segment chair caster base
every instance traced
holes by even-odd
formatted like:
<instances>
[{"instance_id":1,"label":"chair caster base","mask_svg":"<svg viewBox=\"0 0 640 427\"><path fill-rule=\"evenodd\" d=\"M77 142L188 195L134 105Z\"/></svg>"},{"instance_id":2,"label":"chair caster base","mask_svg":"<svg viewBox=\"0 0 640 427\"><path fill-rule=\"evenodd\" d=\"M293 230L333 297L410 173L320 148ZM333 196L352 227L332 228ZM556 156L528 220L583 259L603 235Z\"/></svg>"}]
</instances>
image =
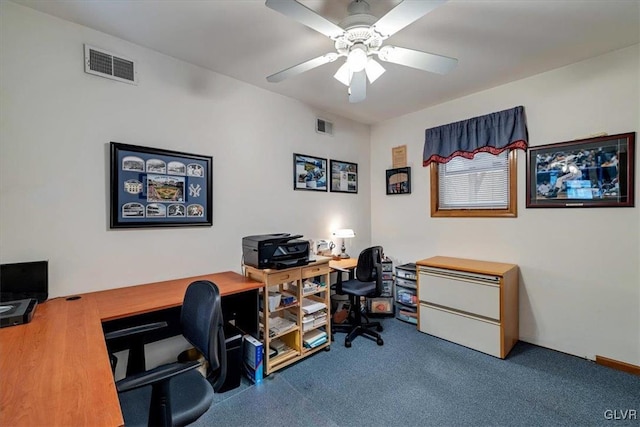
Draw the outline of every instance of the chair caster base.
<instances>
[{"instance_id":1,"label":"chair caster base","mask_svg":"<svg viewBox=\"0 0 640 427\"><path fill-rule=\"evenodd\" d=\"M381 332L383 331L383 327L380 325L378 325L376 329L377 332Z\"/></svg>"},{"instance_id":2,"label":"chair caster base","mask_svg":"<svg viewBox=\"0 0 640 427\"><path fill-rule=\"evenodd\" d=\"M378 338L376 341L377 345L382 346L384 343L382 339L383 338Z\"/></svg>"},{"instance_id":3,"label":"chair caster base","mask_svg":"<svg viewBox=\"0 0 640 427\"><path fill-rule=\"evenodd\" d=\"M347 340L345 340L345 346L346 348L350 348L351 346L351 341Z\"/></svg>"}]
</instances>

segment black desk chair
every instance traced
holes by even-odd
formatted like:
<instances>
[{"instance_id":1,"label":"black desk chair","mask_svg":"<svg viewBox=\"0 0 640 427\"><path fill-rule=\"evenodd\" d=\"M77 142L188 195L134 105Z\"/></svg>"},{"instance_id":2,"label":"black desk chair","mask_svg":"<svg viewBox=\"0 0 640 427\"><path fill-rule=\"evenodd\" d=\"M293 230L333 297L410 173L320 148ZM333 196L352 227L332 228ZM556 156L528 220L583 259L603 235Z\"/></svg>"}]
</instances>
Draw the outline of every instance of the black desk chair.
<instances>
[{"instance_id":1,"label":"black desk chair","mask_svg":"<svg viewBox=\"0 0 640 427\"><path fill-rule=\"evenodd\" d=\"M363 250L359 256L354 279L342 282L342 272L349 272L339 268L335 268L338 272L338 279L336 285L336 293L350 296L350 309L347 324L332 324L332 332L347 332L345 339L345 347L351 347L351 343L358 335L364 335L374 339L378 345L384 345L383 340L378 332L382 332L383 328L379 322L370 322L366 315L362 314L361 297L379 297L382 292L382 247L376 246ZM364 318L366 322L362 323Z\"/></svg>"},{"instance_id":2,"label":"black desk chair","mask_svg":"<svg viewBox=\"0 0 640 427\"><path fill-rule=\"evenodd\" d=\"M126 367L126 375L127 377L146 371L145 345L147 336L159 330L168 328L168 323L164 321L144 324L108 332L105 333L105 339L109 353L112 370L115 376L118 359L114 353L123 349L128 349L128 357Z\"/></svg>"},{"instance_id":3,"label":"black desk chair","mask_svg":"<svg viewBox=\"0 0 640 427\"><path fill-rule=\"evenodd\" d=\"M140 425L182 426L193 422L208 410L213 400L214 390L211 383L212 379L207 380L195 369L200 366L199 362L188 362L163 365L151 370L128 377L116 383L126 427ZM224 365L226 353L224 346L223 322L219 291L216 285L208 281L197 281L190 284L186 291L181 312L182 335L203 355L209 364L208 373L218 370L224 375L225 369L220 368Z\"/></svg>"}]
</instances>

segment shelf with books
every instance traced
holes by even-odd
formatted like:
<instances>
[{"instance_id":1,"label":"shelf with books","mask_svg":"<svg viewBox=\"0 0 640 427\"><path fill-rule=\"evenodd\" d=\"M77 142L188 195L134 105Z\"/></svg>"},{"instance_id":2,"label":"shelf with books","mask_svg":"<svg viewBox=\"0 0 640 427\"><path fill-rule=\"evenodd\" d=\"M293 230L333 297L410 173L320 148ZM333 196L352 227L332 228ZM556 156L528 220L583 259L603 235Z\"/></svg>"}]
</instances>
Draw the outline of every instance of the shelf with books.
<instances>
[{"instance_id":1,"label":"shelf with books","mask_svg":"<svg viewBox=\"0 0 640 427\"><path fill-rule=\"evenodd\" d=\"M320 348L329 341L328 335L324 329L315 329L308 331L303 334L303 352L307 352L316 348Z\"/></svg>"},{"instance_id":2,"label":"shelf with books","mask_svg":"<svg viewBox=\"0 0 640 427\"><path fill-rule=\"evenodd\" d=\"M273 357L266 355L267 363L266 365L269 372L279 369L297 360L301 354L301 350L298 346L300 339L300 334L298 329L293 333L289 333L277 338L278 337L271 339L280 343L281 344L277 350L277 354ZM273 350L273 345L268 348Z\"/></svg>"},{"instance_id":3,"label":"shelf with books","mask_svg":"<svg viewBox=\"0 0 640 427\"><path fill-rule=\"evenodd\" d=\"M331 341L313 341L313 348L305 348L304 335L312 331L319 331L330 337L330 325L328 321L329 293L329 258L325 259L314 261L306 266L280 270L260 269L245 265L245 275L264 284L260 297L262 307L270 306L271 310L262 310L259 314L261 321L261 337L265 350L265 376L323 348L328 349ZM282 347L276 351L272 342ZM272 300L276 297L277 304Z\"/></svg>"}]
</instances>

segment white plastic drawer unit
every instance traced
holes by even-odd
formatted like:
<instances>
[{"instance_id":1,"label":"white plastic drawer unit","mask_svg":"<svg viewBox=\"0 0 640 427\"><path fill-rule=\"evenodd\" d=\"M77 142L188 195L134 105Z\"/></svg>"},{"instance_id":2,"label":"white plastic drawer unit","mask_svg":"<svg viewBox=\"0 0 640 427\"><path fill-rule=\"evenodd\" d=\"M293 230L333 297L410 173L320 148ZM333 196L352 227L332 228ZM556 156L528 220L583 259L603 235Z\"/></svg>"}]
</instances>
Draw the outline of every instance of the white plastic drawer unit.
<instances>
[{"instance_id":1,"label":"white plastic drawer unit","mask_svg":"<svg viewBox=\"0 0 640 427\"><path fill-rule=\"evenodd\" d=\"M497 321L500 322L500 277L449 270L424 267L420 267L419 295L421 303L436 305L452 310Z\"/></svg>"}]
</instances>

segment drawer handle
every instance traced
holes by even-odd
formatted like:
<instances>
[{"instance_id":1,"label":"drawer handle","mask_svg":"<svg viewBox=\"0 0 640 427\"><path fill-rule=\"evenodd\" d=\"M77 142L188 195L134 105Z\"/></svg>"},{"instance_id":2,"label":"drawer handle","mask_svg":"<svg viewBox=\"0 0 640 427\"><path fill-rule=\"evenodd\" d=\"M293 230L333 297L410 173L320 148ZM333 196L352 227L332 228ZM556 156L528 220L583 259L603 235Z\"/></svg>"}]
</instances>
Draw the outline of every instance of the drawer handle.
<instances>
[{"instance_id":1,"label":"drawer handle","mask_svg":"<svg viewBox=\"0 0 640 427\"><path fill-rule=\"evenodd\" d=\"M288 279L290 276L288 273L287 275L283 277L284 280Z\"/></svg>"},{"instance_id":2,"label":"drawer handle","mask_svg":"<svg viewBox=\"0 0 640 427\"><path fill-rule=\"evenodd\" d=\"M492 287L500 288L499 278L497 282L487 282L476 279L469 278L463 277L455 277L450 275L446 275L430 272L426 273L425 271L424 275L427 276L436 277L450 280L458 282L465 282L473 284L482 285Z\"/></svg>"},{"instance_id":3,"label":"drawer handle","mask_svg":"<svg viewBox=\"0 0 640 427\"><path fill-rule=\"evenodd\" d=\"M468 318L474 320L481 321L498 326L500 326L500 321L491 319L466 313L467 312L462 312L445 308L441 306L437 306L432 304L420 301L422 306L437 310L459 316Z\"/></svg>"}]
</instances>

